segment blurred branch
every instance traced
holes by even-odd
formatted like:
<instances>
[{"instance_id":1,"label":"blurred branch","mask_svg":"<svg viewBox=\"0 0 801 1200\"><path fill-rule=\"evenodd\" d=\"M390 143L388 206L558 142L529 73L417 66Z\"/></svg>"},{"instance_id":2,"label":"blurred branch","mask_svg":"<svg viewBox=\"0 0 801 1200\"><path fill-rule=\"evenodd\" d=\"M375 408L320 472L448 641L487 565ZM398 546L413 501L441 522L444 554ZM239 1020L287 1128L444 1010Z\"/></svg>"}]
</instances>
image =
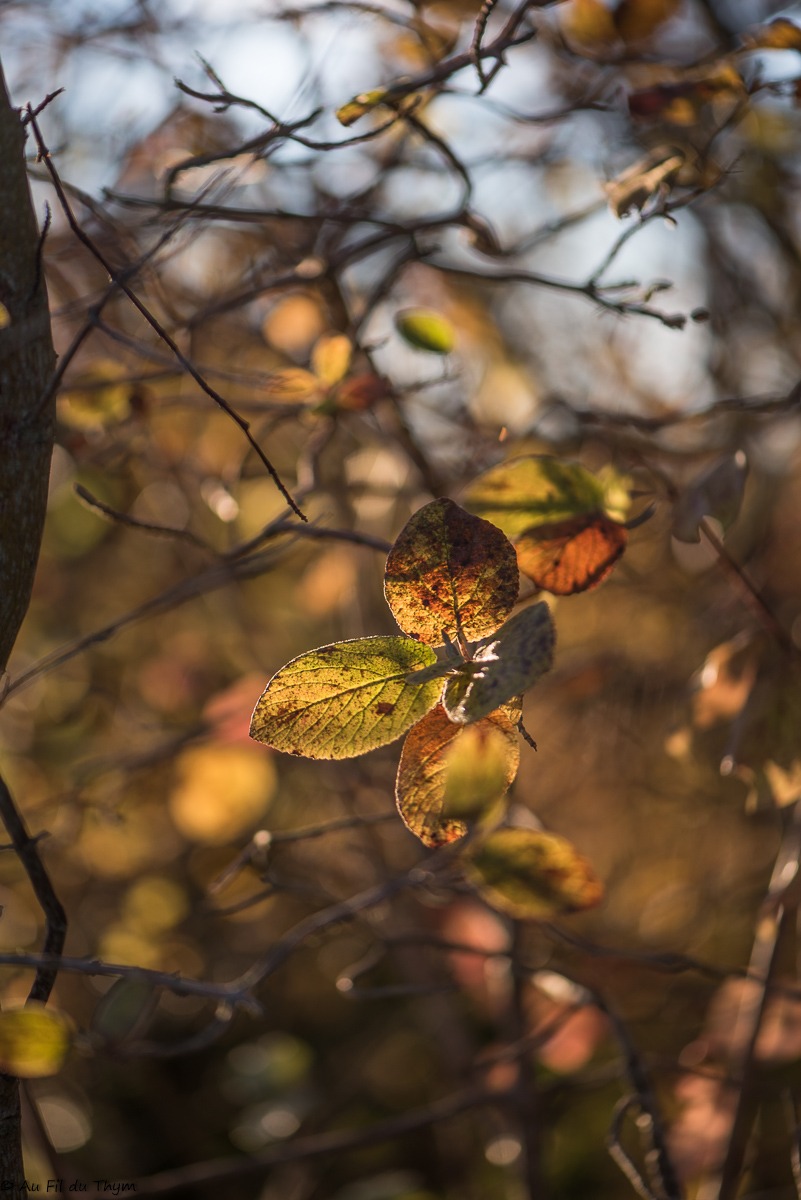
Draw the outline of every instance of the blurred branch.
<instances>
[{"instance_id":1,"label":"blurred branch","mask_svg":"<svg viewBox=\"0 0 801 1200\"><path fill-rule=\"evenodd\" d=\"M29 121L37 143L39 156L46 168L67 221L74 235L104 269L112 282L122 291L164 344L168 347L182 367L198 385L240 428L254 451L292 510L303 522L307 519L281 480L275 468L252 434L249 423L210 385L184 354L170 334L126 282L124 275L114 268L100 249L80 226L72 208L30 105L28 109Z\"/></svg>"}]
</instances>

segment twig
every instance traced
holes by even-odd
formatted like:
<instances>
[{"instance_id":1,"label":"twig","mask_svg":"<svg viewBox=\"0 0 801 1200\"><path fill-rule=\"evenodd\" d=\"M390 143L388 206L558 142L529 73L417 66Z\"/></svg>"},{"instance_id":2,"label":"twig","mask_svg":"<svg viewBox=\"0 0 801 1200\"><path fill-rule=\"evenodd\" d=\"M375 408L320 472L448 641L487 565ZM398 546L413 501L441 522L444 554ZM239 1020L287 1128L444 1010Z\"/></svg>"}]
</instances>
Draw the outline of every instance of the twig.
<instances>
[{"instance_id":1,"label":"twig","mask_svg":"<svg viewBox=\"0 0 801 1200\"><path fill-rule=\"evenodd\" d=\"M647 1183L639 1169L622 1146L621 1137L623 1122L629 1111L637 1104L634 1096L625 1096L616 1104L610 1129L606 1139L606 1144L610 1155L629 1181L642 1200L659 1200Z\"/></svg>"},{"instance_id":2,"label":"twig","mask_svg":"<svg viewBox=\"0 0 801 1200\"><path fill-rule=\"evenodd\" d=\"M29 1000L44 1002L48 1000L56 977L59 959L65 941L67 925L66 913L56 894L48 873L42 862L37 849L37 839L31 837L4 780L0 776L0 816L45 917L45 932L44 947L29 994Z\"/></svg>"}]
</instances>

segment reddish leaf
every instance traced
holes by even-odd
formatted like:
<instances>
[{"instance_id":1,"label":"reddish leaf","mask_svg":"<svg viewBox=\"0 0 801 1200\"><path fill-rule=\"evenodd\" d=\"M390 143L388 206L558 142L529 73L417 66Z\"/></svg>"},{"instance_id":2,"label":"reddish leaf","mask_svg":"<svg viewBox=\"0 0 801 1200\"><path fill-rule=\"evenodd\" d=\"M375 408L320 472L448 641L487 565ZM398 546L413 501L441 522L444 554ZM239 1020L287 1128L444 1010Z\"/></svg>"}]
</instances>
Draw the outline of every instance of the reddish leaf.
<instances>
[{"instance_id":1,"label":"reddish leaf","mask_svg":"<svg viewBox=\"0 0 801 1200\"><path fill-rule=\"evenodd\" d=\"M607 578L626 546L627 532L625 527L600 513L592 513L567 520L538 526L523 534L517 543L518 562L521 572L531 579L539 588L560 595L568 595L585 591L596 587Z\"/></svg>"}]
</instances>

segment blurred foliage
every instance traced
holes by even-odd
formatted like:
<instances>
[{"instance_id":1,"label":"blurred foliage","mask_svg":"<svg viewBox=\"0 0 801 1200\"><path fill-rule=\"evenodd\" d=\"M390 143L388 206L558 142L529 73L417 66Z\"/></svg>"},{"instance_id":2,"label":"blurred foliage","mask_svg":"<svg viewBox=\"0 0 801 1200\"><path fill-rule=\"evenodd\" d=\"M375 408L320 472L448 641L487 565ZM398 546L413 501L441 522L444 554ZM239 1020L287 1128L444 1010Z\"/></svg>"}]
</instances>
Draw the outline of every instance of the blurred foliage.
<instances>
[{"instance_id":1,"label":"blurred foliage","mask_svg":"<svg viewBox=\"0 0 801 1200\"><path fill-rule=\"evenodd\" d=\"M68 228L41 163L30 163L37 205L53 209L44 256L62 372L48 524L33 603L11 664L0 725L3 769L71 919L66 953L222 984L238 977L314 913L420 870L417 882L325 929L310 932L229 1021L214 997L62 970L54 1004L75 1023L74 1049L60 1074L25 1085L41 1121L27 1128L28 1178L138 1178L208 1160L266 1156L239 1176L185 1182L174 1194L309 1200L516 1200L530 1194L536 1153L553 1196L617 1200L630 1189L604 1145L633 1047L652 1081L687 1197L707 1195L729 1143L754 982L743 977L762 932L783 908L769 995L748 1063L756 1113L744 1176L747 1195L794 1196L791 1153L801 1087L796 902L772 877L801 797L798 648L801 643L801 229L798 223L801 11L764 0L580 0L491 10L485 30L465 0L220 11L213 3L3 4L5 66L17 104L68 86L38 117L82 229L119 272L116 285ZM524 744L510 797L515 835L529 846L573 844L583 886L605 890L601 906L545 923L499 915L441 877L394 812L395 746L336 764L302 761L248 741L249 721L267 676L311 646L397 632L381 592L385 555L412 514L440 495L466 503L501 461L547 455L609 484L545 525L550 583L568 545L593 582L617 559L601 588L548 601L558 633L554 667L524 701L537 752ZM40 949L43 920L17 860L0 859L2 954ZM131 287L192 366L243 420L310 521L297 521L235 420L213 402L117 284ZM3 1008L25 1000L31 969L3 966ZM354 1144L329 1155L289 1150L333 1131ZM643 1164L636 1114L623 1121L621 1143ZM370 1140L369 1127L410 1119L406 1134Z\"/></svg>"}]
</instances>

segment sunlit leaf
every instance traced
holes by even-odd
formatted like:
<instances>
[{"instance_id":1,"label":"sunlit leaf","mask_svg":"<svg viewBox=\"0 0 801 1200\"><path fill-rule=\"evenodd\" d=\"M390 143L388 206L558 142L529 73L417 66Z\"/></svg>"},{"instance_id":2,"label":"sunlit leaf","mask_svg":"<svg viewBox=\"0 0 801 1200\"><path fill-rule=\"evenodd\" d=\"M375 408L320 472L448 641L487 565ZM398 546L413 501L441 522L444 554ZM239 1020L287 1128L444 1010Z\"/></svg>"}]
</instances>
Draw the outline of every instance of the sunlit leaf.
<instances>
[{"instance_id":1,"label":"sunlit leaf","mask_svg":"<svg viewBox=\"0 0 801 1200\"><path fill-rule=\"evenodd\" d=\"M750 50L784 50L789 49L801 51L801 27L786 18L777 18L767 24L752 30L743 38L744 46Z\"/></svg>"},{"instance_id":2,"label":"sunlit leaf","mask_svg":"<svg viewBox=\"0 0 801 1200\"><path fill-rule=\"evenodd\" d=\"M495 908L519 919L546 919L596 906L603 897L603 889L591 867L570 842L557 835L520 828L506 828L495 831L470 852L466 864L468 873L483 897Z\"/></svg>"},{"instance_id":3,"label":"sunlit leaf","mask_svg":"<svg viewBox=\"0 0 801 1200\"><path fill-rule=\"evenodd\" d=\"M465 497L466 507L496 524L513 540L537 525L554 523L589 513L606 511L614 497L614 510L610 515L620 517L621 498L627 491L625 478L613 470L596 476L579 464L565 462L550 456L528 456L502 462L477 478L471 485Z\"/></svg>"},{"instance_id":4,"label":"sunlit leaf","mask_svg":"<svg viewBox=\"0 0 801 1200\"><path fill-rule=\"evenodd\" d=\"M435 311L420 308L418 309L408 309L398 313L395 318L395 324L398 331L407 343L416 348L438 354L450 354L454 348L455 338L453 327L448 320Z\"/></svg>"},{"instance_id":5,"label":"sunlit leaf","mask_svg":"<svg viewBox=\"0 0 801 1200\"><path fill-rule=\"evenodd\" d=\"M463 724L479 720L507 703L538 681L551 668L555 638L555 630L548 605L542 602L525 609L506 623L492 639L485 639L470 661L447 681L443 696L443 704L451 720Z\"/></svg>"},{"instance_id":6,"label":"sunlit leaf","mask_svg":"<svg viewBox=\"0 0 801 1200\"><path fill-rule=\"evenodd\" d=\"M312 368L319 381L326 387L330 387L340 382L346 374L350 365L353 348L352 344L346 336L339 334L324 335L316 342L312 354Z\"/></svg>"},{"instance_id":7,"label":"sunlit leaf","mask_svg":"<svg viewBox=\"0 0 801 1200\"><path fill-rule=\"evenodd\" d=\"M515 728L503 713L496 713L468 728L454 724L439 704L410 730L403 747L396 782L396 800L401 817L408 828L428 846L437 846L463 836L467 830L462 818L474 815L504 794L515 777L519 761L519 749ZM471 738L475 730L478 744Z\"/></svg>"},{"instance_id":8,"label":"sunlit leaf","mask_svg":"<svg viewBox=\"0 0 801 1200\"><path fill-rule=\"evenodd\" d=\"M386 89L375 89L358 95L352 100L336 110L336 117L342 125L348 127L379 105L385 98L387 94Z\"/></svg>"},{"instance_id":9,"label":"sunlit leaf","mask_svg":"<svg viewBox=\"0 0 801 1200\"><path fill-rule=\"evenodd\" d=\"M431 648L402 637L372 637L330 644L302 655L288 663L271 679L256 706L251 725L251 737L287 753L318 759L340 759L353 757L394 741L437 703L442 689L443 670Z\"/></svg>"},{"instance_id":10,"label":"sunlit leaf","mask_svg":"<svg viewBox=\"0 0 801 1200\"><path fill-rule=\"evenodd\" d=\"M516 546L520 570L540 588L555 594L568 595L592 589L604 581L625 549L628 534L625 527L598 513L532 528L518 540Z\"/></svg>"},{"instance_id":11,"label":"sunlit leaf","mask_svg":"<svg viewBox=\"0 0 801 1200\"><path fill-rule=\"evenodd\" d=\"M497 629L511 610L517 598L519 579L514 549L501 531L489 522L472 515L447 498L432 502L417 511L398 536L387 559L384 584L386 599L400 628L415 639L435 646L462 636L471 642Z\"/></svg>"},{"instance_id":12,"label":"sunlit leaf","mask_svg":"<svg viewBox=\"0 0 801 1200\"><path fill-rule=\"evenodd\" d=\"M744 451L738 451L714 464L681 493L673 508L672 533L679 541L697 544L700 540L699 522L705 517L711 517L718 521L725 530L733 524L739 514L748 473L748 464Z\"/></svg>"},{"instance_id":13,"label":"sunlit leaf","mask_svg":"<svg viewBox=\"0 0 801 1200\"><path fill-rule=\"evenodd\" d=\"M39 1078L56 1074L62 1066L72 1043L73 1035L72 1023L64 1014L40 1004L29 1003L25 1008L9 1009L0 1012L0 1068L4 1073L22 1078Z\"/></svg>"}]
</instances>

